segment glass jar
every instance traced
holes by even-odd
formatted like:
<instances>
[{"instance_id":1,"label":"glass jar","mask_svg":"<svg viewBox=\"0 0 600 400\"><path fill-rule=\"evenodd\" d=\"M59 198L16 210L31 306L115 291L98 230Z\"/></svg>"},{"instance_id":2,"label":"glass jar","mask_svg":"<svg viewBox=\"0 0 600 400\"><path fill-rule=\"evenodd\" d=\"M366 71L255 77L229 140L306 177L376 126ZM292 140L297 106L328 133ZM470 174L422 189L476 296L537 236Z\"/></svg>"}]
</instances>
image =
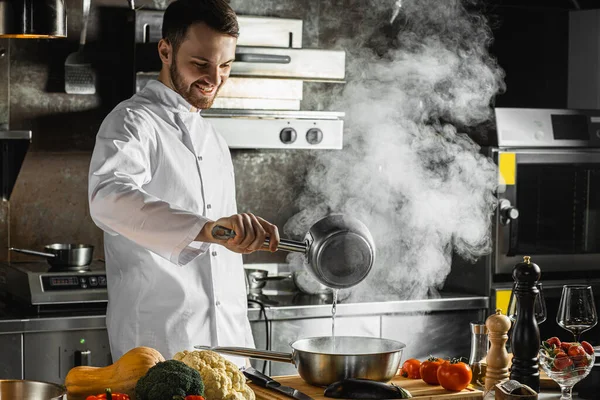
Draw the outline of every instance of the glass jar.
<instances>
[{"instance_id":1,"label":"glass jar","mask_svg":"<svg viewBox=\"0 0 600 400\"><path fill-rule=\"evenodd\" d=\"M472 377L471 384L482 387L485 387L486 364L486 357L489 349L488 332L485 323L481 322L470 322L471 334L471 349L469 361L469 365L472 371Z\"/></svg>"}]
</instances>

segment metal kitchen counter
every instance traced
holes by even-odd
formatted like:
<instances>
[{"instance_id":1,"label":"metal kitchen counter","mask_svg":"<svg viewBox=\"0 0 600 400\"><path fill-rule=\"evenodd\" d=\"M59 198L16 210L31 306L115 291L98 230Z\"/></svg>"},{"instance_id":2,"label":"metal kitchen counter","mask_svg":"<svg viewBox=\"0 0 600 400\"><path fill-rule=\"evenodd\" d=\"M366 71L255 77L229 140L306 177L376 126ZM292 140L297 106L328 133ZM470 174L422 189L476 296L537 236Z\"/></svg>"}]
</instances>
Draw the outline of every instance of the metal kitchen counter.
<instances>
[{"instance_id":1,"label":"metal kitchen counter","mask_svg":"<svg viewBox=\"0 0 600 400\"><path fill-rule=\"evenodd\" d=\"M71 312L46 312L42 314L38 314L30 310L11 310L8 312L0 307L0 334L38 332L50 332L80 330L97 329L106 329L106 314L105 310L94 310Z\"/></svg>"},{"instance_id":2,"label":"metal kitchen counter","mask_svg":"<svg viewBox=\"0 0 600 400\"><path fill-rule=\"evenodd\" d=\"M5 304L0 304L0 334L15 333L62 331L94 329L105 329L105 310L101 309L88 311L84 310L73 312L57 311L38 314L32 310L15 309ZM488 309L489 297L453 294L442 294L439 298L416 300L393 300L365 301L358 302L350 301L338 303L336 315L340 317L351 316L369 316L404 313L419 313L440 312L456 310ZM311 296L294 294L255 297L265 305L265 312L270 321L327 317L331 316L332 307L330 296ZM251 302L248 314L250 321L259 321L263 319L260 307L255 303Z\"/></svg>"},{"instance_id":3,"label":"metal kitchen counter","mask_svg":"<svg viewBox=\"0 0 600 400\"><path fill-rule=\"evenodd\" d=\"M486 309L489 305L489 297L463 294L443 293L439 297L417 300L388 299L342 300L336 305L336 317L380 315L406 313L422 313L467 310ZM330 317L332 313L332 296L312 296L296 294L288 295L262 296L256 299L265 304L265 312L269 320L303 319L308 318ZM249 321L261 320L260 306L249 302Z\"/></svg>"}]
</instances>

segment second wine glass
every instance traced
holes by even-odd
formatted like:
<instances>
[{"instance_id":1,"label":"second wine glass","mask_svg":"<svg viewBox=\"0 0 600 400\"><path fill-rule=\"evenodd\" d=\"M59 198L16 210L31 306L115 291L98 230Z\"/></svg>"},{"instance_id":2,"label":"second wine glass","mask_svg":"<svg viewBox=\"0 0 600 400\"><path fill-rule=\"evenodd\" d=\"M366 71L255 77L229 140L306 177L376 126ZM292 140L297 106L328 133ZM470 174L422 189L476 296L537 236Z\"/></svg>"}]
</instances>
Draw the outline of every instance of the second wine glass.
<instances>
[{"instance_id":1,"label":"second wine glass","mask_svg":"<svg viewBox=\"0 0 600 400\"><path fill-rule=\"evenodd\" d=\"M587 285L564 285L556 318L557 324L572 333L576 342L580 342L580 338L582 333L594 327L598 321L597 312L595 307L593 291L591 286Z\"/></svg>"}]
</instances>

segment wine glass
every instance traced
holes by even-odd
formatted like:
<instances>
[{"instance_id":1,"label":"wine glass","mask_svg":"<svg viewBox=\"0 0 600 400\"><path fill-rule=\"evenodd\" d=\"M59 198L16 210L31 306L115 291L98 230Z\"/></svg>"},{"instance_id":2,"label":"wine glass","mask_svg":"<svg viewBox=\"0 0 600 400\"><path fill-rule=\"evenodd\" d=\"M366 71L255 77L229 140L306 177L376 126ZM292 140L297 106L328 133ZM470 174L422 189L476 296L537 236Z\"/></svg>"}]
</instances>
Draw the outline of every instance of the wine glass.
<instances>
[{"instance_id":1,"label":"wine glass","mask_svg":"<svg viewBox=\"0 0 600 400\"><path fill-rule=\"evenodd\" d=\"M536 295L534 313L538 325L542 323L547 319L547 315L545 299L543 293L543 286L541 282L537 282L536 286L538 290L538 294ZM506 315L511 321L513 326L516 321L517 313L517 299L515 293L515 284L513 287L510 298Z\"/></svg>"},{"instance_id":2,"label":"wine glass","mask_svg":"<svg viewBox=\"0 0 600 400\"><path fill-rule=\"evenodd\" d=\"M563 288L556 319L558 325L572 333L576 342L580 342L580 337L582 333L590 329L596 325L598 321L597 313L594 302L592 287L587 285L564 285Z\"/></svg>"}]
</instances>

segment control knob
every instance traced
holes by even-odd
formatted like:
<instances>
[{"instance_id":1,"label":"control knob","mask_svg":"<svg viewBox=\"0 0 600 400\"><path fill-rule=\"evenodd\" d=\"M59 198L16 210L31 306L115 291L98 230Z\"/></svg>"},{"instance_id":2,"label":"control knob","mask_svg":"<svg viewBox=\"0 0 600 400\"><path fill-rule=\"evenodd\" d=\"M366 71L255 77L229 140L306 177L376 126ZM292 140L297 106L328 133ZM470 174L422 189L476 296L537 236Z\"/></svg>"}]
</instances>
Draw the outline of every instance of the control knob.
<instances>
[{"instance_id":1,"label":"control knob","mask_svg":"<svg viewBox=\"0 0 600 400\"><path fill-rule=\"evenodd\" d=\"M280 139L282 143L287 144L291 144L296 141L297 135L296 130L290 127L286 127L280 131Z\"/></svg>"},{"instance_id":2,"label":"control knob","mask_svg":"<svg viewBox=\"0 0 600 400\"><path fill-rule=\"evenodd\" d=\"M78 350L74 352L74 366L91 366L91 350L87 349L88 350Z\"/></svg>"},{"instance_id":3,"label":"control knob","mask_svg":"<svg viewBox=\"0 0 600 400\"><path fill-rule=\"evenodd\" d=\"M322 141L323 137L323 135L322 131L318 128L312 128L308 130L306 135L306 139L309 144L314 145L318 144Z\"/></svg>"},{"instance_id":4,"label":"control knob","mask_svg":"<svg viewBox=\"0 0 600 400\"><path fill-rule=\"evenodd\" d=\"M510 201L507 199L501 199L499 203L499 207L500 221L503 225L509 224L511 220L516 220L519 216L519 212L517 208L511 205Z\"/></svg>"}]
</instances>

